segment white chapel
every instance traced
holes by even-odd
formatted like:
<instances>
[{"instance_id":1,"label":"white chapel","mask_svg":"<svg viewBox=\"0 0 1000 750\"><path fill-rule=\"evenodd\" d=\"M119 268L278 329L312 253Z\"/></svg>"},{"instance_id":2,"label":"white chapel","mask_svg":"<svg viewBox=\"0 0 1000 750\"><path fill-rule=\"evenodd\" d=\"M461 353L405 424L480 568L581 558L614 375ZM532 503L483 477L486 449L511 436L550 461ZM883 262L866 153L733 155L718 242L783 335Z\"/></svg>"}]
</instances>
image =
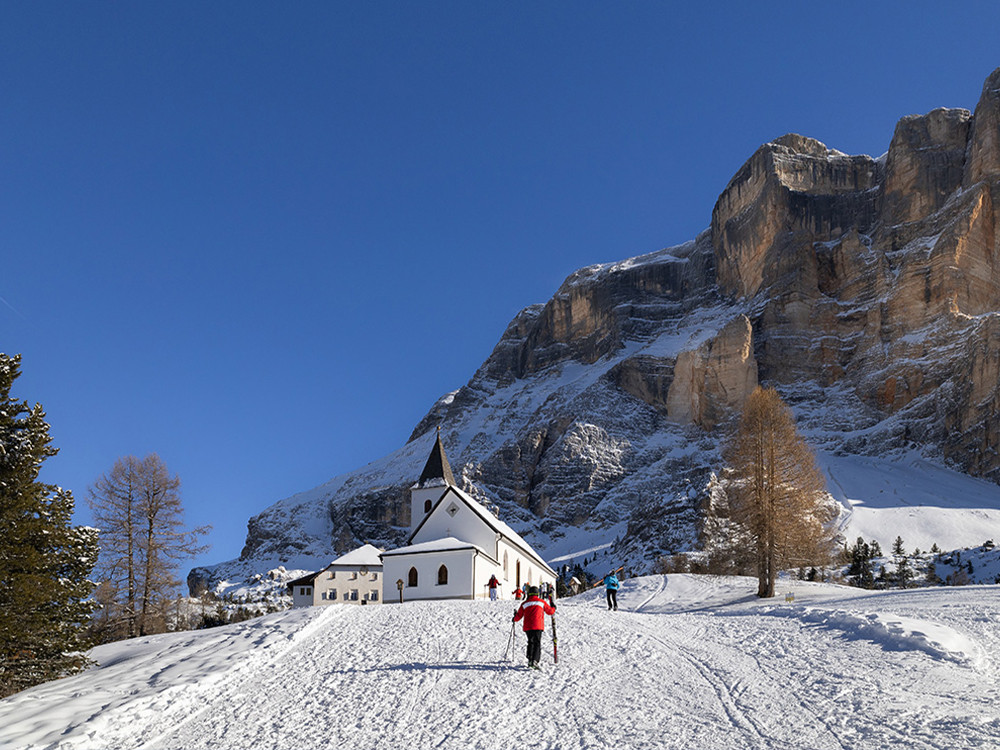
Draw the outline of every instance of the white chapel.
<instances>
[{"instance_id":1,"label":"white chapel","mask_svg":"<svg viewBox=\"0 0 1000 750\"><path fill-rule=\"evenodd\" d=\"M383 552L383 603L399 602L397 582L403 581L403 601L438 599L475 599L488 597L488 582L494 574L500 582L500 598L513 599L516 588L546 583L555 586L556 573L521 537L493 513L457 486L442 444L439 431L435 444L419 479L411 488L411 533L406 546Z\"/></svg>"}]
</instances>

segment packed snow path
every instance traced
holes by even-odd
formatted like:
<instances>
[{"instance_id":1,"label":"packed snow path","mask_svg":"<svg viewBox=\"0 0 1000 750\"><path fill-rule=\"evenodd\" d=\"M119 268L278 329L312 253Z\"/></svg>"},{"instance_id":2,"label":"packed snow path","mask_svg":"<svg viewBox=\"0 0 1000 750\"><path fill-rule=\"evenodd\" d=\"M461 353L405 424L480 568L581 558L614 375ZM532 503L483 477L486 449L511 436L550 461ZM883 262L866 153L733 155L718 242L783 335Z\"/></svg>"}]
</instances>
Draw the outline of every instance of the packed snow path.
<instances>
[{"instance_id":1,"label":"packed snow path","mask_svg":"<svg viewBox=\"0 0 1000 750\"><path fill-rule=\"evenodd\" d=\"M230 748L664 748L943 749L996 747L1000 737L1000 686L995 669L1000 651L1000 587L973 587L873 594L839 587L794 583L784 587L777 601L756 601L753 580L680 576L639 578L624 585L618 613L606 612L601 591L562 601L557 612L560 663L552 665L550 636L545 636L541 672L523 668L524 636L517 629L513 663L502 660L511 630L512 602L452 602L297 610L215 630L164 635L101 647L94 652L102 666L75 677L39 687L0 702L0 747L165 749ZM784 591L795 592L795 602L785 604Z\"/></svg>"}]
</instances>

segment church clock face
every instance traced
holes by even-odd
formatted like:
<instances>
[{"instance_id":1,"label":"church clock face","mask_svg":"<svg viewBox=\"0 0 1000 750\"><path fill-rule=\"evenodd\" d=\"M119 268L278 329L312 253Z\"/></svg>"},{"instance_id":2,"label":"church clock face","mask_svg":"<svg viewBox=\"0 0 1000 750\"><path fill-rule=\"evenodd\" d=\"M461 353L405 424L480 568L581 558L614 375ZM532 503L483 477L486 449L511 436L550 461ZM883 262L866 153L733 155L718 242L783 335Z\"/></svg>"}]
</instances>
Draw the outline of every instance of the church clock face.
<instances>
[{"instance_id":1,"label":"church clock face","mask_svg":"<svg viewBox=\"0 0 1000 750\"><path fill-rule=\"evenodd\" d=\"M457 505L453 501L446 510L450 517L454 517L457 513L459 509Z\"/></svg>"}]
</instances>

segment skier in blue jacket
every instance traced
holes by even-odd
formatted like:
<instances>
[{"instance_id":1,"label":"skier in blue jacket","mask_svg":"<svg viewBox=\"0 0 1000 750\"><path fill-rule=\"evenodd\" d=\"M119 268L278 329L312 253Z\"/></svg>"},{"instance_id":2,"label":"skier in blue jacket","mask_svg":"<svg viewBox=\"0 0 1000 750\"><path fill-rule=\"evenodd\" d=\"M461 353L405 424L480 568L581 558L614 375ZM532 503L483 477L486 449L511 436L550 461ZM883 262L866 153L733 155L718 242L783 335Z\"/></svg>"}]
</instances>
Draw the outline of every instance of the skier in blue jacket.
<instances>
[{"instance_id":1,"label":"skier in blue jacket","mask_svg":"<svg viewBox=\"0 0 1000 750\"><path fill-rule=\"evenodd\" d=\"M605 577L604 582L607 597L608 609L617 611L618 608L616 595L620 585L619 581L614 571L612 571Z\"/></svg>"}]
</instances>

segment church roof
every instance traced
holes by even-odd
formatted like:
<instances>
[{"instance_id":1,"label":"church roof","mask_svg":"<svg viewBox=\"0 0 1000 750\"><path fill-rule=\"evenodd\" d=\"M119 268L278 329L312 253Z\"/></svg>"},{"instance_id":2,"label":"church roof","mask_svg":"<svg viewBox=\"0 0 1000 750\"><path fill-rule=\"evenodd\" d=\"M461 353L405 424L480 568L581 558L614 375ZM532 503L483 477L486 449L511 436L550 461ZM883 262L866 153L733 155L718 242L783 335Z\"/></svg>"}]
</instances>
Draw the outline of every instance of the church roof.
<instances>
[{"instance_id":1,"label":"church roof","mask_svg":"<svg viewBox=\"0 0 1000 750\"><path fill-rule=\"evenodd\" d=\"M431 517L447 496L453 494L462 500L474 514L478 516L491 530L507 538L509 542L520 549L554 576L556 573L521 536L482 505L458 487L452 485L442 495L435 504L433 509L425 517L409 537L410 542L416 537L422 527Z\"/></svg>"},{"instance_id":2,"label":"church roof","mask_svg":"<svg viewBox=\"0 0 1000 750\"><path fill-rule=\"evenodd\" d=\"M460 540L454 537L447 537L391 550L382 553L382 557L400 555L463 550L464 549L473 549L492 559L492 556L480 547L471 543Z\"/></svg>"},{"instance_id":3,"label":"church roof","mask_svg":"<svg viewBox=\"0 0 1000 750\"><path fill-rule=\"evenodd\" d=\"M442 444L439 428L434 446L417 483L419 487L429 487L438 485L442 483L451 486L456 486L453 474Z\"/></svg>"}]
</instances>

